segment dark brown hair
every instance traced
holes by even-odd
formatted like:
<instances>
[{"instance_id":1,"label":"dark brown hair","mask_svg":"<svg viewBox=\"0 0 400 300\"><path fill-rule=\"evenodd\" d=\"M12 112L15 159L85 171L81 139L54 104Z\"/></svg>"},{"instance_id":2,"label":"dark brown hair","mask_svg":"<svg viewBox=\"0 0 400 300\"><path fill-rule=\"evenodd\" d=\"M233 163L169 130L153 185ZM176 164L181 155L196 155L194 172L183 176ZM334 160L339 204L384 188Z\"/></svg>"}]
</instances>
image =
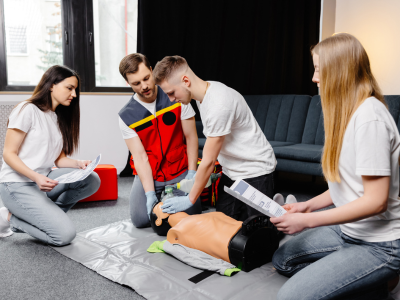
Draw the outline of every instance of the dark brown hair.
<instances>
[{"instance_id":1,"label":"dark brown hair","mask_svg":"<svg viewBox=\"0 0 400 300\"><path fill-rule=\"evenodd\" d=\"M163 81L168 79L174 71L185 65L188 66L187 61L183 57L175 55L176 56L167 56L157 63L153 71L153 75L155 79L155 83L159 85Z\"/></svg>"},{"instance_id":2,"label":"dark brown hair","mask_svg":"<svg viewBox=\"0 0 400 300\"><path fill-rule=\"evenodd\" d=\"M135 73L138 71L138 67L140 63L144 63L147 68L151 70L151 67L149 61L146 56L140 53L134 53L126 56L121 60L119 67L119 71L120 73L126 81L128 81L127 76L127 74L131 73Z\"/></svg>"},{"instance_id":3,"label":"dark brown hair","mask_svg":"<svg viewBox=\"0 0 400 300\"><path fill-rule=\"evenodd\" d=\"M69 106L58 105L55 111L58 119L58 125L63 138L63 150L66 155L72 155L75 150L77 149L79 141L80 123L80 108L79 104L80 92L80 78L76 72L64 66L55 65L49 68L44 74L35 89L31 98L28 99L26 104L21 109L21 110L29 103L36 105L40 110L45 112L52 109L52 99L50 90L54 84L58 84L67 78L75 76L77 78L78 84L76 88L76 97L71 102Z\"/></svg>"}]
</instances>

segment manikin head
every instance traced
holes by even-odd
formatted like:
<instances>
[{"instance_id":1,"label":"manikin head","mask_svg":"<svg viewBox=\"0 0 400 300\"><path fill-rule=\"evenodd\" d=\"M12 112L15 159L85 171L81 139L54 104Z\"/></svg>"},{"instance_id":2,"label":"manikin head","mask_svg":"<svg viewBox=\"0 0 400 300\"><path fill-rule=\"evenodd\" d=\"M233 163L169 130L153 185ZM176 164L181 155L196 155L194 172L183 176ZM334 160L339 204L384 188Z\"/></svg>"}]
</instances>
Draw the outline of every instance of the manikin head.
<instances>
[{"instance_id":1,"label":"manikin head","mask_svg":"<svg viewBox=\"0 0 400 300\"><path fill-rule=\"evenodd\" d=\"M190 103L192 96L193 86L196 85L197 77L194 73L189 67L186 61L183 57L177 56L166 56L160 61L156 64L154 71L154 75L155 81L162 89L168 96L171 102L175 101L186 105Z\"/></svg>"},{"instance_id":2,"label":"manikin head","mask_svg":"<svg viewBox=\"0 0 400 300\"><path fill-rule=\"evenodd\" d=\"M156 233L161 236L166 236L168 232L171 227L169 223L169 218L170 214L166 213L163 213L161 207L163 204L163 202L157 202L153 207L153 209L150 215L150 222L151 226Z\"/></svg>"},{"instance_id":3,"label":"manikin head","mask_svg":"<svg viewBox=\"0 0 400 300\"><path fill-rule=\"evenodd\" d=\"M156 87L151 66L146 56L142 54L138 53L134 53L126 56L122 59L120 63L119 68L120 73L132 88L134 92L138 95L140 100L150 103L154 101L157 96Z\"/></svg>"},{"instance_id":4,"label":"manikin head","mask_svg":"<svg viewBox=\"0 0 400 300\"><path fill-rule=\"evenodd\" d=\"M152 213L150 215L150 222L151 226L156 233L161 236L166 236L169 230L182 220L184 218L188 217L189 215L184 212L180 212L173 214L163 213L161 207L164 204L161 202L157 202L153 207Z\"/></svg>"}]
</instances>

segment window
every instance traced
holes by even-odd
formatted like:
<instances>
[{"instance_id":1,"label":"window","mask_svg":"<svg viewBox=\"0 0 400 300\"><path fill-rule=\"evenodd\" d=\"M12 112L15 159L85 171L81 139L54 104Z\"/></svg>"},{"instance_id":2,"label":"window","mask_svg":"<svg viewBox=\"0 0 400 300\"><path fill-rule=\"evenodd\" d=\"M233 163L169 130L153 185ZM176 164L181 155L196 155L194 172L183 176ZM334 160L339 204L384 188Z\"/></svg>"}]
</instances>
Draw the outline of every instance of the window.
<instances>
[{"instance_id":1,"label":"window","mask_svg":"<svg viewBox=\"0 0 400 300\"><path fill-rule=\"evenodd\" d=\"M5 36L3 43L5 42L5 56L6 77L3 84L13 91L13 87L26 86L25 90L33 90L34 86L38 83L43 74L51 65L58 64L63 64L63 57L60 32L61 26L61 0L49 2L44 0L3 0L3 4Z\"/></svg>"},{"instance_id":2,"label":"window","mask_svg":"<svg viewBox=\"0 0 400 300\"><path fill-rule=\"evenodd\" d=\"M49 67L58 64L65 65L77 71L81 78L81 91L86 92L131 92L131 89L119 73L119 62L127 54L136 52L137 28L137 0L0 0L0 91L33 91L43 74Z\"/></svg>"},{"instance_id":3,"label":"window","mask_svg":"<svg viewBox=\"0 0 400 300\"><path fill-rule=\"evenodd\" d=\"M6 36L7 54L11 56L12 55L28 55L27 47L27 43L26 26L10 26L6 27Z\"/></svg>"},{"instance_id":4,"label":"window","mask_svg":"<svg viewBox=\"0 0 400 300\"><path fill-rule=\"evenodd\" d=\"M137 29L137 0L93 0L94 33L95 53L96 86L126 87L127 83L122 77L119 72L118 66L122 58L131 53L136 53Z\"/></svg>"}]
</instances>

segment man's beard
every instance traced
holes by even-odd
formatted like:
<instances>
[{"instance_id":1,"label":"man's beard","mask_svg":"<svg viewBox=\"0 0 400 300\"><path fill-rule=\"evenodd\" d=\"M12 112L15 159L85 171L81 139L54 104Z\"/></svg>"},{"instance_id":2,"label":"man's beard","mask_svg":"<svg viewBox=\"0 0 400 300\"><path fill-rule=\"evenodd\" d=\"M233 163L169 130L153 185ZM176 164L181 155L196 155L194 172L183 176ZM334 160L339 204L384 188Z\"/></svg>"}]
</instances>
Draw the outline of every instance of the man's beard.
<instances>
[{"instance_id":1,"label":"man's beard","mask_svg":"<svg viewBox=\"0 0 400 300\"><path fill-rule=\"evenodd\" d=\"M149 94L148 95L137 92L138 95L144 98L149 98L153 96L155 92L155 88L157 87L152 88L154 89L148 89L151 90L151 93Z\"/></svg>"}]
</instances>

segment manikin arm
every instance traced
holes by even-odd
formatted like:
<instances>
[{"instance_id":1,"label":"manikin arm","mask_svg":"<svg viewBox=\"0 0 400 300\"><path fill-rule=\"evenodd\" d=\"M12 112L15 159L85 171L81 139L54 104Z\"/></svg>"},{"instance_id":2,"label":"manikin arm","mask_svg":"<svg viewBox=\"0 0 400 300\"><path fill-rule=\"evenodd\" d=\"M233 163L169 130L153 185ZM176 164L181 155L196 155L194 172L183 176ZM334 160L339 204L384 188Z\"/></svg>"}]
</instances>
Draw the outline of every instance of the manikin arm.
<instances>
[{"instance_id":1,"label":"manikin arm","mask_svg":"<svg viewBox=\"0 0 400 300\"><path fill-rule=\"evenodd\" d=\"M142 183L145 193L151 191L155 191L154 187L154 183L152 171L148 158L147 154L139 137L138 136L125 140L125 141L131 154L132 154L135 165L136 170Z\"/></svg>"},{"instance_id":2,"label":"manikin arm","mask_svg":"<svg viewBox=\"0 0 400 300\"><path fill-rule=\"evenodd\" d=\"M184 120L182 120L182 127L183 131L186 141L187 148L188 164L188 169L190 170L194 170L194 172L197 168L198 150L198 139L195 121L195 117L191 117L191 118Z\"/></svg>"}]
</instances>

